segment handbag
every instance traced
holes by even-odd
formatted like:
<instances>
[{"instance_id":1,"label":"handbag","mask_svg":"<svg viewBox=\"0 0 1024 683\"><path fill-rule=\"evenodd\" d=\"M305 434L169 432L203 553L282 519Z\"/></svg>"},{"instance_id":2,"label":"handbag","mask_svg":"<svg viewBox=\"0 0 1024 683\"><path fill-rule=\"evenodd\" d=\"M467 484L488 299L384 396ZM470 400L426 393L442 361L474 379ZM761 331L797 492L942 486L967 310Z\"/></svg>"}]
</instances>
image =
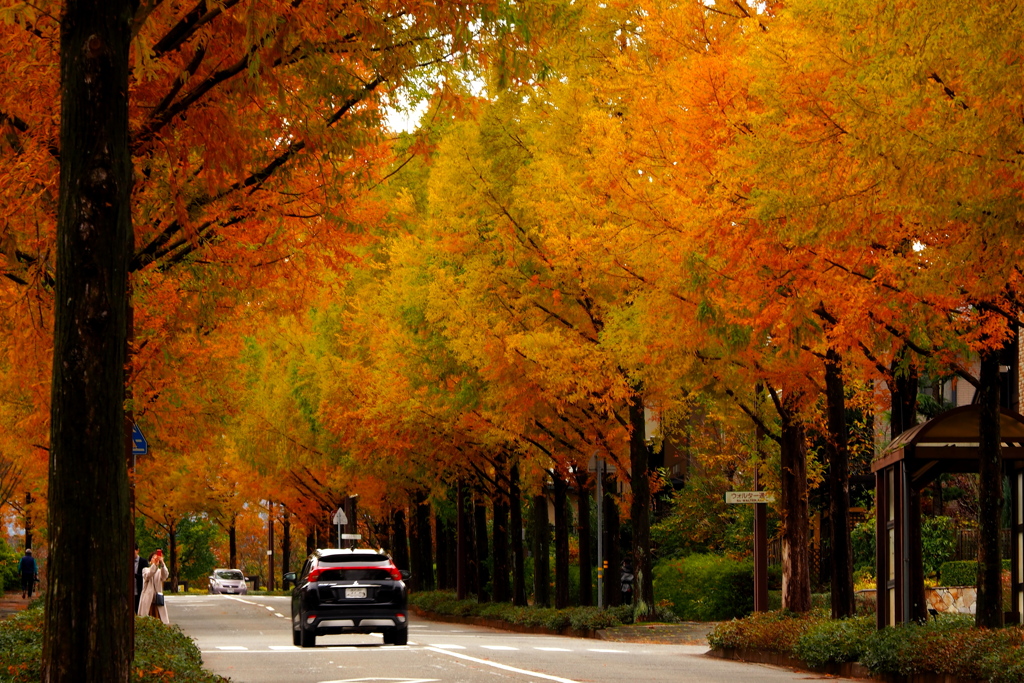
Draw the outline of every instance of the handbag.
<instances>
[{"instance_id":1,"label":"handbag","mask_svg":"<svg viewBox=\"0 0 1024 683\"><path fill-rule=\"evenodd\" d=\"M164 606L165 602L163 593L159 592L155 594L153 602L154 605L160 607Z\"/></svg>"}]
</instances>

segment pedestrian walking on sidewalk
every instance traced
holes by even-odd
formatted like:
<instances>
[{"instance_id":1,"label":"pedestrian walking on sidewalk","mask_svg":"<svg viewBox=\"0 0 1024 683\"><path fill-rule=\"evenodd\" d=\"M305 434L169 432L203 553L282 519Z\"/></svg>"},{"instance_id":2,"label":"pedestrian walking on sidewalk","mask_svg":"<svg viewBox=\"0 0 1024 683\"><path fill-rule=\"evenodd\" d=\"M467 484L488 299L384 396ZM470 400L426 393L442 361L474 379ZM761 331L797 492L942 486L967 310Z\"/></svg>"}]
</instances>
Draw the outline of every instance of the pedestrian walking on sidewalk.
<instances>
[{"instance_id":1,"label":"pedestrian walking on sidewalk","mask_svg":"<svg viewBox=\"0 0 1024 683\"><path fill-rule=\"evenodd\" d=\"M31 549L26 549L25 554L21 559L19 565L19 571L21 578L22 594L22 598L31 598L34 589L34 585L38 579L38 566L35 559L32 555Z\"/></svg>"}]
</instances>

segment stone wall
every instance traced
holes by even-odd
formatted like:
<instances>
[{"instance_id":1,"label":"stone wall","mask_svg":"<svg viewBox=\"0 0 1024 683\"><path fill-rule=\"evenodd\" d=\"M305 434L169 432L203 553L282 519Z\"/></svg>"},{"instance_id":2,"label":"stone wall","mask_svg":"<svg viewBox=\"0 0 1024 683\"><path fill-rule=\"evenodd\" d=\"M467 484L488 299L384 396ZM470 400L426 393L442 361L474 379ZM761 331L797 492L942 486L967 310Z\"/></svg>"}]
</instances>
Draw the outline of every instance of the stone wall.
<instances>
[{"instance_id":1,"label":"stone wall","mask_svg":"<svg viewBox=\"0 0 1024 683\"><path fill-rule=\"evenodd\" d=\"M928 607L942 613L976 614L977 589L973 586L953 586L941 587L925 588L925 596Z\"/></svg>"}]
</instances>

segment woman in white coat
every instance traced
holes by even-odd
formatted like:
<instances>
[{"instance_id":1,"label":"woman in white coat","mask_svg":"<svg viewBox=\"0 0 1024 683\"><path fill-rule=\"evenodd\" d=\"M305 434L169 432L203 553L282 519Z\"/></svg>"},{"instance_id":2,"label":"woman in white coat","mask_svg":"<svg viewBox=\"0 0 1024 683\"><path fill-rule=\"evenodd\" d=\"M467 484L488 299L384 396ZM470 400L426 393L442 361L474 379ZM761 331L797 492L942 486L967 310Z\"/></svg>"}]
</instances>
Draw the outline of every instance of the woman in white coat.
<instances>
[{"instance_id":1,"label":"woman in white coat","mask_svg":"<svg viewBox=\"0 0 1024 683\"><path fill-rule=\"evenodd\" d=\"M143 586L139 604L139 615L159 617L164 624L170 624L166 606L162 605L158 606L154 604L154 598L158 593L162 594L163 584L169 573L163 561L163 552L158 550L152 553L149 559L149 566L143 569Z\"/></svg>"}]
</instances>

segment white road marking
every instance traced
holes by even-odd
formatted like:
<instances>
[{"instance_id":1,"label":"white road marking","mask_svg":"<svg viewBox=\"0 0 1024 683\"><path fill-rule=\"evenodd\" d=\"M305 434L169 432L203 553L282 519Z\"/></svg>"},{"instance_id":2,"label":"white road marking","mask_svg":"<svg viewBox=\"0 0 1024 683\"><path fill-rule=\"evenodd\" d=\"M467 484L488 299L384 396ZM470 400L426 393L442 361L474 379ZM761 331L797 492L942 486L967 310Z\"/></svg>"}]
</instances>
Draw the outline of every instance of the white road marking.
<instances>
[{"instance_id":1,"label":"white road marking","mask_svg":"<svg viewBox=\"0 0 1024 683\"><path fill-rule=\"evenodd\" d=\"M426 646L429 647L445 649L466 649L466 647L461 645L447 644L434 644Z\"/></svg>"},{"instance_id":2,"label":"white road marking","mask_svg":"<svg viewBox=\"0 0 1024 683\"><path fill-rule=\"evenodd\" d=\"M299 651L310 654L322 653L326 651L331 653L378 652L386 654L398 651L410 651L414 649L408 646L370 647L364 646L325 645L314 648L301 648L294 646L268 646L269 649L250 649L243 647L233 647L219 646L214 649L200 650L201 654L271 654L292 653Z\"/></svg>"},{"instance_id":3,"label":"white road marking","mask_svg":"<svg viewBox=\"0 0 1024 683\"><path fill-rule=\"evenodd\" d=\"M410 679L388 678L362 678L358 679L350 679L327 681L319 682L322 683L369 683L375 681L390 681L398 683L431 683L440 680L438 679Z\"/></svg>"},{"instance_id":4,"label":"white road marking","mask_svg":"<svg viewBox=\"0 0 1024 683\"><path fill-rule=\"evenodd\" d=\"M451 651L434 647L427 647L425 649L450 656L470 661L484 665L536 678L553 681L560 683L578 683L573 680L513 667Z\"/></svg>"},{"instance_id":5,"label":"white road marking","mask_svg":"<svg viewBox=\"0 0 1024 683\"><path fill-rule=\"evenodd\" d=\"M520 648L510 646L492 645L482 645L481 647L485 649L491 650L502 651L518 651Z\"/></svg>"},{"instance_id":6,"label":"white road marking","mask_svg":"<svg viewBox=\"0 0 1024 683\"><path fill-rule=\"evenodd\" d=\"M607 649L588 649L588 651L599 653L622 653L624 654L629 652L623 650Z\"/></svg>"},{"instance_id":7,"label":"white road marking","mask_svg":"<svg viewBox=\"0 0 1024 683\"><path fill-rule=\"evenodd\" d=\"M238 646L218 646L216 650L225 651L248 651L248 647Z\"/></svg>"},{"instance_id":8,"label":"white road marking","mask_svg":"<svg viewBox=\"0 0 1024 683\"><path fill-rule=\"evenodd\" d=\"M541 651L552 652L570 652L573 650L567 648L547 647L535 647L534 649Z\"/></svg>"}]
</instances>

